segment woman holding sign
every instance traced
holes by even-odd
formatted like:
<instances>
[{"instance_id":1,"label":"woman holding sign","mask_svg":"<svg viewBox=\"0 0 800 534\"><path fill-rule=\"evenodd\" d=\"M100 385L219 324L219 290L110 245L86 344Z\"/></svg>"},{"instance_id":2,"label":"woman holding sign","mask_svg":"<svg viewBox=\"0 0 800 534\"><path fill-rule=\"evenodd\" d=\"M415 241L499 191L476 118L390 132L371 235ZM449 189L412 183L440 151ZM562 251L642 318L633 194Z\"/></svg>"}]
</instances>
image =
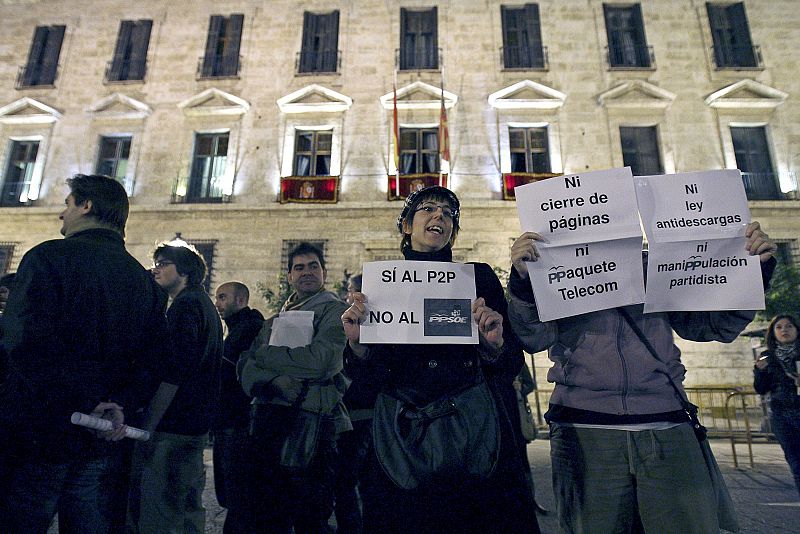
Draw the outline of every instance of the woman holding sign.
<instances>
[{"instance_id":1,"label":"woman holding sign","mask_svg":"<svg viewBox=\"0 0 800 534\"><path fill-rule=\"evenodd\" d=\"M754 388L761 396L770 392L771 427L781 446L793 474L798 491L800 491L800 375L800 342L798 338L798 322L792 315L778 315L770 322L765 339L768 350L764 352L755 363L754 374Z\"/></svg>"},{"instance_id":2,"label":"woman holding sign","mask_svg":"<svg viewBox=\"0 0 800 534\"><path fill-rule=\"evenodd\" d=\"M490 266L477 262L474 266L476 297L471 311L478 328L480 344L360 344L360 325L365 319L367 295L356 293L353 304L342 316L349 352L369 370L376 393L373 428L374 447L363 483L365 533L539 533L531 490L523 475L527 465L516 444L520 437L513 380L523 362L520 344L509 328L502 286ZM452 246L459 231L459 200L450 190L435 185L409 195L396 225L402 235L401 250L406 260L452 262Z\"/></svg>"}]
</instances>

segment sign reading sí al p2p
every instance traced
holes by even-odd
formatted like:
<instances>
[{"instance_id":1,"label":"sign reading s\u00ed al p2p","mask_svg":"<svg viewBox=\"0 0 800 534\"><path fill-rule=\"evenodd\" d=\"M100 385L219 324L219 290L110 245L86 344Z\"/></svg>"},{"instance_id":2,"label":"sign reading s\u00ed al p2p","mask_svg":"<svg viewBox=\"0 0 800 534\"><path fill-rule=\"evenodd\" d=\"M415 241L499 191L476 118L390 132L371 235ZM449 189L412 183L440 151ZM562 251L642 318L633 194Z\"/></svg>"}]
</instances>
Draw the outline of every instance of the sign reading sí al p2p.
<instances>
[{"instance_id":1,"label":"sign reading s\u00ed al p2p","mask_svg":"<svg viewBox=\"0 0 800 534\"><path fill-rule=\"evenodd\" d=\"M478 329L472 317L471 306L476 297L474 265L438 262L401 261L382 261L363 264L362 292L367 296L366 317L360 328L360 342L365 343L478 344Z\"/></svg>"}]
</instances>

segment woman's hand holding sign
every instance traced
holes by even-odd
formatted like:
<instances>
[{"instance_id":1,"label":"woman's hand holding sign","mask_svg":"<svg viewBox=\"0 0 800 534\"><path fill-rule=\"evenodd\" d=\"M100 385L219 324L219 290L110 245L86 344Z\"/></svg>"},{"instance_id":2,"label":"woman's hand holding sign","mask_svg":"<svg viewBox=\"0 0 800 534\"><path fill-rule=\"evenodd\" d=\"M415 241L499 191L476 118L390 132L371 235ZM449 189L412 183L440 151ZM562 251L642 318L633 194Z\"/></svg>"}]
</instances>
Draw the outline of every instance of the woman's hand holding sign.
<instances>
[{"instance_id":1,"label":"woman's hand holding sign","mask_svg":"<svg viewBox=\"0 0 800 534\"><path fill-rule=\"evenodd\" d=\"M348 294L347 301L352 304L344 313L341 318L345 335L352 351L358 356L363 356L366 352L367 348L359 343L360 335L360 324L366 319L366 308L365 304L367 300L366 296L360 292L353 292Z\"/></svg>"},{"instance_id":2,"label":"woman's hand holding sign","mask_svg":"<svg viewBox=\"0 0 800 534\"><path fill-rule=\"evenodd\" d=\"M526 232L516 239L511 248L511 258L513 266L517 271L521 278L525 279L528 275L528 270L525 262L534 262L539 259L540 254L535 245L535 241L544 241L544 239L540 234L533 232Z\"/></svg>"},{"instance_id":3,"label":"woman's hand holding sign","mask_svg":"<svg viewBox=\"0 0 800 534\"><path fill-rule=\"evenodd\" d=\"M493 351L499 351L502 347L504 342L503 337L503 319L501 314L486 306L485 301L482 297L476 299L472 306L472 311L474 320L478 327L481 345L486 347Z\"/></svg>"}]
</instances>

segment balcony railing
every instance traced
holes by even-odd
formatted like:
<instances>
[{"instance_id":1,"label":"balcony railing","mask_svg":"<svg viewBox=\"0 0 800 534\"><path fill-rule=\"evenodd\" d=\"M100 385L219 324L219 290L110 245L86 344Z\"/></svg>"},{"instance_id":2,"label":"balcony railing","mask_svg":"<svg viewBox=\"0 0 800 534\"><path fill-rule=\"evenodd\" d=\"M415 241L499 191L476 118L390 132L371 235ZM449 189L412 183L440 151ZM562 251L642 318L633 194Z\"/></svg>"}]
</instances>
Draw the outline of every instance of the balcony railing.
<instances>
[{"instance_id":1,"label":"balcony railing","mask_svg":"<svg viewBox=\"0 0 800 534\"><path fill-rule=\"evenodd\" d=\"M15 85L16 89L35 87L53 87L59 73L60 65L56 65L55 67L38 64L19 66Z\"/></svg>"},{"instance_id":2,"label":"balcony railing","mask_svg":"<svg viewBox=\"0 0 800 534\"><path fill-rule=\"evenodd\" d=\"M656 67L656 62L653 47L648 45L628 45L630 46L612 47L605 47L607 62L609 69L618 70L654 70Z\"/></svg>"},{"instance_id":3,"label":"balcony railing","mask_svg":"<svg viewBox=\"0 0 800 534\"><path fill-rule=\"evenodd\" d=\"M711 47L714 64L715 69L763 69L764 67L760 46L756 45L740 47L734 46L725 46L715 45Z\"/></svg>"},{"instance_id":4,"label":"balcony railing","mask_svg":"<svg viewBox=\"0 0 800 534\"><path fill-rule=\"evenodd\" d=\"M340 181L340 176L287 176L280 179L280 195L279 199L280 203L287 203L291 202L300 203L336 203L338 200Z\"/></svg>"},{"instance_id":5,"label":"balcony railing","mask_svg":"<svg viewBox=\"0 0 800 534\"><path fill-rule=\"evenodd\" d=\"M444 187L448 187L448 175L436 173L421 173L417 174L410 174L388 175L388 183L387 200L405 200L410 194L423 188L436 185Z\"/></svg>"},{"instance_id":6,"label":"balcony railing","mask_svg":"<svg viewBox=\"0 0 800 534\"><path fill-rule=\"evenodd\" d=\"M213 55L211 56L203 56L198 59L197 72L196 76L198 80L205 79L227 77L238 77L242 63L242 56Z\"/></svg>"},{"instance_id":7,"label":"balcony railing","mask_svg":"<svg viewBox=\"0 0 800 534\"><path fill-rule=\"evenodd\" d=\"M139 82L144 81L146 73L146 62L141 61L123 60L118 62L112 61L108 62L106 66L104 83L128 82Z\"/></svg>"},{"instance_id":8,"label":"balcony railing","mask_svg":"<svg viewBox=\"0 0 800 534\"><path fill-rule=\"evenodd\" d=\"M506 173L502 175L503 196L503 200L515 200L515 187L563 175L562 173L537 173L514 172L510 173Z\"/></svg>"},{"instance_id":9,"label":"balcony railing","mask_svg":"<svg viewBox=\"0 0 800 534\"><path fill-rule=\"evenodd\" d=\"M442 62L443 58L442 53L442 48L432 48L416 48L413 50L395 49L395 65L398 70L405 71L437 71L441 69Z\"/></svg>"},{"instance_id":10,"label":"balcony railing","mask_svg":"<svg viewBox=\"0 0 800 534\"><path fill-rule=\"evenodd\" d=\"M548 50L546 46L539 46L537 47L500 47L500 58L505 70L536 70L545 71L549 70Z\"/></svg>"},{"instance_id":11,"label":"balcony railing","mask_svg":"<svg viewBox=\"0 0 800 534\"><path fill-rule=\"evenodd\" d=\"M762 173L742 172L741 174L748 200L784 200L789 198L788 195L781 193L779 185L778 176L776 173Z\"/></svg>"},{"instance_id":12,"label":"balcony railing","mask_svg":"<svg viewBox=\"0 0 800 534\"><path fill-rule=\"evenodd\" d=\"M323 52L311 51L302 51L297 53L295 63L295 72L298 74L327 74L339 72L341 67L341 50Z\"/></svg>"}]
</instances>

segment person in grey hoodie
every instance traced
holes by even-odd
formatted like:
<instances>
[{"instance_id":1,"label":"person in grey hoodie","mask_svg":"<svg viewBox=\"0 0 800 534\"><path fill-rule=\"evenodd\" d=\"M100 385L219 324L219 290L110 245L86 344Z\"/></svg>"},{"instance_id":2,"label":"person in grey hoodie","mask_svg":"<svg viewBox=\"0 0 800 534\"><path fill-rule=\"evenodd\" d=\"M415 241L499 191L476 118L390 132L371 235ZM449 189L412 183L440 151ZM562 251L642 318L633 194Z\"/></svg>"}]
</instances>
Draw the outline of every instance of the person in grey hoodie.
<instances>
[{"instance_id":1,"label":"person in grey hoodie","mask_svg":"<svg viewBox=\"0 0 800 534\"><path fill-rule=\"evenodd\" d=\"M716 498L697 439L669 378L681 389L685 371L672 332L687 340L732 342L754 317L753 311L673 312L644 314L642 304L593 312L549 322L540 321L525 262L536 261L539 256L535 243L543 239L538 233L526 232L510 248L513 267L509 283L510 297L509 316L512 327L529 353L548 347L553 366L548 373L548 381L556 383L545 418L550 425L553 483L560 529L567 533L652 532L681 534L718 532ZM748 254L760 256L765 287L774 267L775 244L755 221L746 228ZM637 325L662 362L655 359L627 319Z\"/></svg>"}]
</instances>

